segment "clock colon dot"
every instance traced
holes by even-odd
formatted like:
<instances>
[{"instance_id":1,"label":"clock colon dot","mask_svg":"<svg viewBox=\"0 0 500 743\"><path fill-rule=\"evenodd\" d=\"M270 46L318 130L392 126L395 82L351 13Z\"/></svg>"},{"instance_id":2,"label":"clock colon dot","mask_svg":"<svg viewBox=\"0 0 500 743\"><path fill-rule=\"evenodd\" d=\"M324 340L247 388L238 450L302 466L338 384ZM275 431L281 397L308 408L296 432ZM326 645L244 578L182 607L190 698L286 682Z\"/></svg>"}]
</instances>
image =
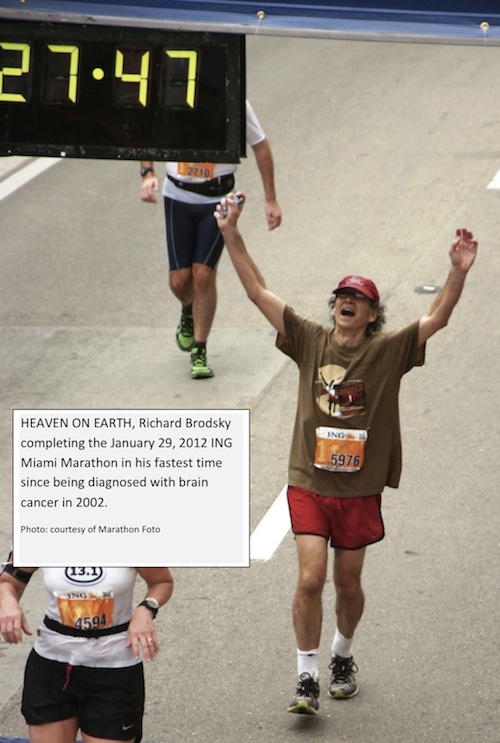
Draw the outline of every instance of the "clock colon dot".
<instances>
[{"instance_id":1,"label":"clock colon dot","mask_svg":"<svg viewBox=\"0 0 500 743\"><path fill-rule=\"evenodd\" d=\"M104 71L100 68L95 68L92 73L93 76L95 80L102 80L104 77Z\"/></svg>"}]
</instances>

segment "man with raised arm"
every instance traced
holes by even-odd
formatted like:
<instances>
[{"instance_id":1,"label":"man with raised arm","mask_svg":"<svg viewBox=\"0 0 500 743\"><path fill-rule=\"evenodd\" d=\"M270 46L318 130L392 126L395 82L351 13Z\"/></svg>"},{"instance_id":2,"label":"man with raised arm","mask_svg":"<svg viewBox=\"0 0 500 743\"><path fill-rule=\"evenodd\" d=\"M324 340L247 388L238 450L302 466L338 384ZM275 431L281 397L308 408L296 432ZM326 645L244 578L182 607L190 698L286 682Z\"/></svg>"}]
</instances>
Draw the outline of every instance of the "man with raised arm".
<instances>
[{"instance_id":1,"label":"man with raised arm","mask_svg":"<svg viewBox=\"0 0 500 743\"><path fill-rule=\"evenodd\" d=\"M329 696L334 699L346 699L358 693L353 648L354 633L363 613L364 599L361 577L366 547L384 538L384 527L381 512L381 494L386 486L398 488L402 464L401 439L398 403L400 380L405 373L424 364L426 340L446 326L462 292L466 277L476 258L478 244L468 228L459 228L449 250L451 265L447 281L424 316L397 331L383 332L385 309L374 281L359 275L345 275L329 297L332 325L327 327L301 317L286 302L267 288L264 278L248 252L237 225L243 202L231 194L220 202L215 213L229 256L248 296L278 332L276 346L296 362L300 373L295 425L291 443L288 478L288 501L298 557L298 580L293 603L293 620L297 644L298 688L288 707L288 712L314 715L319 707L319 650L322 621L322 594L327 572L328 542L334 550L333 578L336 595L337 625L331 648Z\"/></svg>"}]
</instances>

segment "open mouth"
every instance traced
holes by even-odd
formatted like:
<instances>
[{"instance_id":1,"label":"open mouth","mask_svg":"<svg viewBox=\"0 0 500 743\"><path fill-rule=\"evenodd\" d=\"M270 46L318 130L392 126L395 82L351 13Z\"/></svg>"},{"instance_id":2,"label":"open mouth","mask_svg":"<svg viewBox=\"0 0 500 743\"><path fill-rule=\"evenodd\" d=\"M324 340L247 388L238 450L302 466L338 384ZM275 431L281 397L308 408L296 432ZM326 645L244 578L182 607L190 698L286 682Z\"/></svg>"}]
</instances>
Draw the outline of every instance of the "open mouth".
<instances>
[{"instance_id":1,"label":"open mouth","mask_svg":"<svg viewBox=\"0 0 500 743\"><path fill-rule=\"evenodd\" d=\"M355 313L354 312L354 311L346 307L345 307L341 309L341 315L347 317L353 317Z\"/></svg>"}]
</instances>

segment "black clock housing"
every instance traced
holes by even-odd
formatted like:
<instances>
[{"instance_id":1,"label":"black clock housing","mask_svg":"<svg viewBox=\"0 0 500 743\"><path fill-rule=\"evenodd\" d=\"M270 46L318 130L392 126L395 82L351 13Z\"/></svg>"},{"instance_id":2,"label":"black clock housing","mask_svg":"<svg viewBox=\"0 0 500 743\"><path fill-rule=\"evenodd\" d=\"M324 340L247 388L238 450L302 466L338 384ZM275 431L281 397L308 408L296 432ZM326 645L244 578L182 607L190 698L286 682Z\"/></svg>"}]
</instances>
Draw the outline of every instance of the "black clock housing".
<instances>
[{"instance_id":1,"label":"black clock housing","mask_svg":"<svg viewBox=\"0 0 500 743\"><path fill-rule=\"evenodd\" d=\"M2 21L0 28L0 154L124 159L238 162L245 154L245 36L221 33L60 23L24 21Z\"/></svg>"}]
</instances>

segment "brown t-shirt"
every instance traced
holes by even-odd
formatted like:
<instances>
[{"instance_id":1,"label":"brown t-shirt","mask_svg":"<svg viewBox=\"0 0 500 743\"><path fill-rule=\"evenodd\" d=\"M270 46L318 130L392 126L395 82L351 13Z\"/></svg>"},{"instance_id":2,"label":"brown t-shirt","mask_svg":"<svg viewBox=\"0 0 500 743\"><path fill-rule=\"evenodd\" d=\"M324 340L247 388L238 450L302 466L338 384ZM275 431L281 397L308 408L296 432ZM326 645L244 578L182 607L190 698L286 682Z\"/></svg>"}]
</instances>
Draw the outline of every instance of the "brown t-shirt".
<instances>
[{"instance_id":1,"label":"brown t-shirt","mask_svg":"<svg viewBox=\"0 0 500 743\"><path fill-rule=\"evenodd\" d=\"M278 334L276 346L297 363L300 373L296 416L289 461L289 484L307 489L318 494L341 497L363 496L381 493L386 485L394 488L398 487L402 466L401 438L398 401L401 377L414 366L424 365L425 347L418 348L418 321L395 332L382 333L367 338L356 348L345 348L338 346L334 339L333 329L305 319L296 314L292 308L286 307L284 316L286 339ZM316 443L316 431L318 427L367 430L363 467L353 472L334 472L314 466Z\"/></svg>"}]
</instances>

